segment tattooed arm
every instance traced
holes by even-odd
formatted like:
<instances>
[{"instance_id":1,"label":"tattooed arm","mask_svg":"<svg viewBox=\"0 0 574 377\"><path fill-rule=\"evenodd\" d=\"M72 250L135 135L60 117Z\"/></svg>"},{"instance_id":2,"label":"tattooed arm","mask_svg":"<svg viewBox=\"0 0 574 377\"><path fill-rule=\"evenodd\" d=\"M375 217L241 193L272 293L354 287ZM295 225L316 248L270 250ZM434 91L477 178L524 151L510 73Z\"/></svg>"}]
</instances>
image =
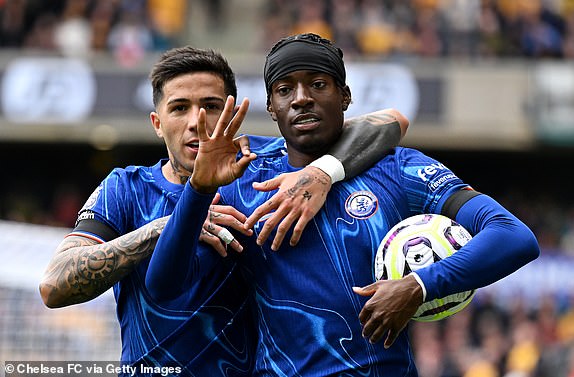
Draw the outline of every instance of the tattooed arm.
<instances>
[{"instance_id":1,"label":"tattooed arm","mask_svg":"<svg viewBox=\"0 0 574 377\"><path fill-rule=\"evenodd\" d=\"M102 294L118 281L131 272L137 263L151 254L168 218L164 217L153 221L143 227L121 236L111 241L102 243L85 237L72 235L64 239L58 247L54 256L47 267L40 285L40 294L45 305L51 308L61 307L88 301Z\"/></svg>"}]
</instances>

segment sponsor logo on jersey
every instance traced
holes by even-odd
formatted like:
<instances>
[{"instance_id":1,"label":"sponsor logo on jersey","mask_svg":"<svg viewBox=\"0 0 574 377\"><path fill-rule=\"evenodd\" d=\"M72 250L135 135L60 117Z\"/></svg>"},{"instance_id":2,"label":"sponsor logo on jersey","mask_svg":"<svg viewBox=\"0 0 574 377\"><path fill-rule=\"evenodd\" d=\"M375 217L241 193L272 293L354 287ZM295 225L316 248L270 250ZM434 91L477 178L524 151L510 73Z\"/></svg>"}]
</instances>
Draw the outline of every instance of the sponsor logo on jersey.
<instances>
[{"instance_id":1,"label":"sponsor logo on jersey","mask_svg":"<svg viewBox=\"0 0 574 377\"><path fill-rule=\"evenodd\" d=\"M89 210L81 210L75 223L74 227L77 227L80 221L85 220L91 220L95 218L95 214L93 211Z\"/></svg>"},{"instance_id":2,"label":"sponsor logo on jersey","mask_svg":"<svg viewBox=\"0 0 574 377\"><path fill-rule=\"evenodd\" d=\"M347 199L345 203L345 210L351 217L359 219L366 219L372 216L377 211L378 207L378 200L376 196L372 193L368 191L356 191L350 195Z\"/></svg>"},{"instance_id":3,"label":"sponsor logo on jersey","mask_svg":"<svg viewBox=\"0 0 574 377\"><path fill-rule=\"evenodd\" d=\"M432 192L434 191L447 182L457 179L457 176L450 171L444 164L440 163L433 163L417 170L417 175L423 182L427 183Z\"/></svg>"},{"instance_id":4,"label":"sponsor logo on jersey","mask_svg":"<svg viewBox=\"0 0 574 377\"><path fill-rule=\"evenodd\" d=\"M95 218L95 216L94 212L90 210L86 210L86 211L81 212L78 217L77 222L81 221L82 220L90 220Z\"/></svg>"}]
</instances>

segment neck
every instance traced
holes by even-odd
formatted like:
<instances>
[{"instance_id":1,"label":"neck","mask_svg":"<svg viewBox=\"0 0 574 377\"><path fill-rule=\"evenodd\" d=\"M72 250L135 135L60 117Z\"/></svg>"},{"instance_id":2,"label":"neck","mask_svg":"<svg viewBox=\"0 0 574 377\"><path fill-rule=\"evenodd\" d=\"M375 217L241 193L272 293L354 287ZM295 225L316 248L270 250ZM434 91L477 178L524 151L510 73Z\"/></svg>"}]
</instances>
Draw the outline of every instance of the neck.
<instances>
[{"instance_id":1,"label":"neck","mask_svg":"<svg viewBox=\"0 0 574 377\"><path fill-rule=\"evenodd\" d=\"M190 176L189 173L185 172L181 169L178 169L173 165L171 159L167 163L162 166L162 172L164 176L169 182L177 184L185 184L188 180Z\"/></svg>"},{"instance_id":2,"label":"neck","mask_svg":"<svg viewBox=\"0 0 574 377\"><path fill-rule=\"evenodd\" d=\"M321 156L321 154L316 155L315 153L303 153L300 151L295 150L287 145L288 159L289 164L294 167L304 167Z\"/></svg>"}]
</instances>

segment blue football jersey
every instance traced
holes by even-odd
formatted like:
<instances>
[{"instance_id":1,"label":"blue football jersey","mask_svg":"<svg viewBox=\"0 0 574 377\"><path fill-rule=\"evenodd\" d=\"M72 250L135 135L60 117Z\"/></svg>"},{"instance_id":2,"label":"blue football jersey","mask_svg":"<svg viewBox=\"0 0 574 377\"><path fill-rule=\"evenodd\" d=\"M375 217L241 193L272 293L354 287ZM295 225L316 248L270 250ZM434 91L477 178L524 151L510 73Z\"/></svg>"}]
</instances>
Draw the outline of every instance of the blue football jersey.
<instances>
[{"instance_id":1,"label":"blue football jersey","mask_svg":"<svg viewBox=\"0 0 574 377\"><path fill-rule=\"evenodd\" d=\"M374 345L361 336L362 330L358 317L367 299L354 293L351 287L371 284L374 280L374 259L379 244L392 226L401 220L418 213L436 213L451 192L467 186L444 165L414 149L396 148L393 152L367 171L352 179L333 185L324 206L307 226L297 246L291 248L286 241L276 253L270 249L274 233L262 247L255 243L256 236L240 239L245 248L240 263L255 286L259 340L254 374L266 376L284 375L289 376L418 376L406 331L402 332L390 349L384 349L382 341ZM288 160L286 156L262 158L253 161L241 179L220 189L223 201L248 214L272 196L274 192L259 192L251 188L252 182L268 180L282 173L299 170L288 165ZM265 219L254 227L257 234Z\"/></svg>"},{"instance_id":2,"label":"blue football jersey","mask_svg":"<svg viewBox=\"0 0 574 377\"><path fill-rule=\"evenodd\" d=\"M139 263L131 273L114 285L113 290L117 305L117 315L121 329L122 349L121 362L143 368L141 366L174 367L174 375L197 375L213 373L216 368L222 368L217 374L224 376L248 376L252 361L253 335L249 326L250 316L247 312L249 291L233 263L215 264L211 271L200 279L181 297L169 303L156 303L150 296L145 287L145 277L149 262L148 258ZM107 224L119 234L125 234L142 226L155 219L171 214L185 186L171 183L162 176L161 161L152 167L131 166L124 169L114 169L95 191L81 211L80 218L91 218ZM199 253L215 253L207 247L201 245Z\"/></svg>"},{"instance_id":3,"label":"blue football jersey","mask_svg":"<svg viewBox=\"0 0 574 377\"><path fill-rule=\"evenodd\" d=\"M130 274L114 285L113 290L117 305L117 315L121 330L122 347L121 362L136 366L138 371L145 370L142 366L163 368L173 366L173 375L184 376L250 376L255 346L255 330L250 325L253 316L248 312L252 295L234 262L212 263L215 252L207 246L200 244L197 254L214 267L204 268L209 271L198 279L179 297L169 302L156 303L145 288L145 279L150 257L141 261ZM166 180L160 168L167 160L162 160L152 167L134 166L114 169L102 182L89 198L80 212L78 220L92 219L105 224L119 235L126 234L154 220L171 214L183 191L184 185L174 184ZM275 138L253 136L250 140L252 151L267 157L284 155L284 140ZM105 241L95 228L83 227L77 234L81 233Z\"/></svg>"}]
</instances>

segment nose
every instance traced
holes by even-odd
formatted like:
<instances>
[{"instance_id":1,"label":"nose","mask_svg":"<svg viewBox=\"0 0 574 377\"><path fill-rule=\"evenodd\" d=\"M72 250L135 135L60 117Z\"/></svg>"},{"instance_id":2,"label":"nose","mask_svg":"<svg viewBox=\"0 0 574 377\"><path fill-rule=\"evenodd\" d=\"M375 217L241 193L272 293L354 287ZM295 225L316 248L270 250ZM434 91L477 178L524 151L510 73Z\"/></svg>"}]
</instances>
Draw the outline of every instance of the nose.
<instances>
[{"instance_id":1,"label":"nose","mask_svg":"<svg viewBox=\"0 0 574 377\"><path fill-rule=\"evenodd\" d=\"M298 83L294 91L294 95L292 105L294 108L307 107L313 104L314 101L312 97L308 88L302 83Z\"/></svg>"},{"instance_id":2,"label":"nose","mask_svg":"<svg viewBox=\"0 0 574 377\"><path fill-rule=\"evenodd\" d=\"M187 127L191 130L197 130L198 119L200 107L196 106L192 106L189 111L188 113L187 122Z\"/></svg>"}]
</instances>

